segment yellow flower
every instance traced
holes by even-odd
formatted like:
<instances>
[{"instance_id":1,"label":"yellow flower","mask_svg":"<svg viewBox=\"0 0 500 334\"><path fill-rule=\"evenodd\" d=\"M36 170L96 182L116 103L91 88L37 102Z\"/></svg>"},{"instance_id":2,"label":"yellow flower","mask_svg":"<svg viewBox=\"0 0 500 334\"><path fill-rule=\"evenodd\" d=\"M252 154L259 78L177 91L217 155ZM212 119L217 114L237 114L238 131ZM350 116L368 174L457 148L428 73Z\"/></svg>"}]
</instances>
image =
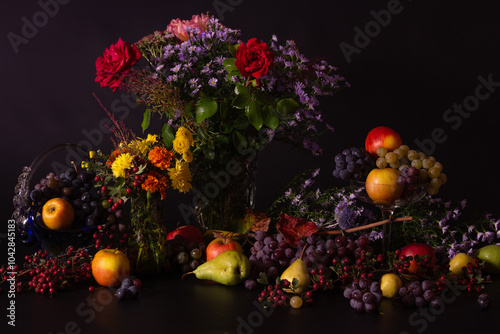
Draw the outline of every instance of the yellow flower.
<instances>
[{"instance_id":1,"label":"yellow flower","mask_svg":"<svg viewBox=\"0 0 500 334\"><path fill-rule=\"evenodd\" d=\"M189 146L190 146L188 138L187 138L183 136L176 136L176 137L173 141L173 147L176 152L180 154L183 154L189 151Z\"/></svg>"},{"instance_id":2,"label":"yellow flower","mask_svg":"<svg viewBox=\"0 0 500 334\"><path fill-rule=\"evenodd\" d=\"M147 143L156 143L157 141L157 137L159 136L155 135L148 134L147 138L144 141Z\"/></svg>"},{"instance_id":3,"label":"yellow flower","mask_svg":"<svg viewBox=\"0 0 500 334\"><path fill-rule=\"evenodd\" d=\"M89 158L92 159L95 157L95 151L89 151Z\"/></svg>"},{"instance_id":4,"label":"yellow flower","mask_svg":"<svg viewBox=\"0 0 500 334\"><path fill-rule=\"evenodd\" d=\"M192 134L188 129L183 127L179 127L176 133L176 138L181 137L186 138L186 139L188 142L189 146L193 146L194 144L194 142Z\"/></svg>"},{"instance_id":5,"label":"yellow flower","mask_svg":"<svg viewBox=\"0 0 500 334\"><path fill-rule=\"evenodd\" d=\"M184 160L185 161L189 163L190 161L191 163L193 159L193 155L192 154L189 150L187 151L182 155Z\"/></svg>"},{"instance_id":6,"label":"yellow flower","mask_svg":"<svg viewBox=\"0 0 500 334\"><path fill-rule=\"evenodd\" d=\"M81 163L81 167L84 169L88 169L89 167L89 163L86 161L82 161Z\"/></svg>"},{"instance_id":7,"label":"yellow flower","mask_svg":"<svg viewBox=\"0 0 500 334\"><path fill-rule=\"evenodd\" d=\"M170 180L173 188L183 193L187 193L192 187L191 183L192 178L191 173L189 169L189 163L178 160L177 159L175 167L168 170Z\"/></svg>"},{"instance_id":8,"label":"yellow flower","mask_svg":"<svg viewBox=\"0 0 500 334\"><path fill-rule=\"evenodd\" d=\"M113 176L118 177L125 177L126 173L126 169L129 169L133 167L132 161L133 163L134 158L131 154L127 153L122 153L115 159L111 166L112 172L113 172Z\"/></svg>"}]
</instances>

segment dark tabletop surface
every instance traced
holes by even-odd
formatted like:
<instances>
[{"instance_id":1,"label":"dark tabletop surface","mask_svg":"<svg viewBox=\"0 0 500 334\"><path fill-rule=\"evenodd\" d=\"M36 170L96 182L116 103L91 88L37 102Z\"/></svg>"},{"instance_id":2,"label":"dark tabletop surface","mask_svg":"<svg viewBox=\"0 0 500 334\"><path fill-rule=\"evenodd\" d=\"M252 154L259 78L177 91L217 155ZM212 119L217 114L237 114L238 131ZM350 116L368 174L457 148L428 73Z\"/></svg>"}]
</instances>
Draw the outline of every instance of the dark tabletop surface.
<instances>
[{"instance_id":1,"label":"dark tabletop surface","mask_svg":"<svg viewBox=\"0 0 500 334\"><path fill-rule=\"evenodd\" d=\"M453 288L447 289L442 297L445 303L443 308L438 310L420 309L405 309L389 300L384 299L377 314L359 313L350 308L348 300L344 298L338 288L332 291L317 293L312 304L295 310L289 307L264 310L260 309L256 300L260 290L248 291L242 286L230 287L198 280L193 275L182 279L178 276L158 276L142 276L143 285L139 300L118 301L113 295L114 289L100 288L91 293L87 291L88 283L70 291L63 291L52 297L27 292L17 294L15 299L16 311L16 327L7 325L8 317L2 316L1 333L8 333L158 333L162 332L207 334L246 333L345 333L351 331L358 333L498 333L498 318L500 314L500 284L499 280L486 286L485 292L491 295L492 304L488 310L481 310L476 302L478 294L464 292ZM2 293L0 299L2 312L6 315L6 294Z\"/></svg>"}]
</instances>

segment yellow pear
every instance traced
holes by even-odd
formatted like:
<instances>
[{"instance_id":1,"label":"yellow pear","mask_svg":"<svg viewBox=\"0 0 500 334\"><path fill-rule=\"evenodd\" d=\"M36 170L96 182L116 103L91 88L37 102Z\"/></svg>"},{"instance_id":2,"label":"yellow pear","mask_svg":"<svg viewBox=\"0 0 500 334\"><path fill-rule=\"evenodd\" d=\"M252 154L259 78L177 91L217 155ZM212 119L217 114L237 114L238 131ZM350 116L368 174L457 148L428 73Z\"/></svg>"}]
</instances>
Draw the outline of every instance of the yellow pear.
<instances>
[{"instance_id":1,"label":"yellow pear","mask_svg":"<svg viewBox=\"0 0 500 334\"><path fill-rule=\"evenodd\" d=\"M282 274L280 278L282 280L288 280L290 283L290 287L292 287L293 281L295 279L299 280L292 291L292 289L283 289L287 292L293 292L299 294L307 291L310 285L310 276L306 266L303 260L302 261L302 254L301 257L292 263Z\"/></svg>"}]
</instances>

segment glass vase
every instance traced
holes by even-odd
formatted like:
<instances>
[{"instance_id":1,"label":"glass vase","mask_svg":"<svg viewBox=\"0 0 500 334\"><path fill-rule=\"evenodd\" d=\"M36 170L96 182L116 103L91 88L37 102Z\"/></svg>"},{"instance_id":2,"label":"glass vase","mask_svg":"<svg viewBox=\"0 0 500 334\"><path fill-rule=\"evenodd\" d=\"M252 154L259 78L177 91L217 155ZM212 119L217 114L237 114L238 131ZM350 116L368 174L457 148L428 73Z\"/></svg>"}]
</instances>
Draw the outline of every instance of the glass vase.
<instances>
[{"instance_id":1,"label":"glass vase","mask_svg":"<svg viewBox=\"0 0 500 334\"><path fill-rule=\"evenodd\" d=\"M163 221L162 201L158 196L154 196L148 192L144 195L131 199L130 215L131 229L128 252L131 262L133 272L148 273L157 273L165 271L168 267L166 255L166 227Z\"/></svg>"},{"instance_id":2,"label":"glass vase","mask_svg":"<svg viewBox=\"0 0 500 334\"><path fill-rule=\"evenodd\" d=\"M247 209L253 209L255 205L257 162L256 154L245 156L236 156L216 163L207 161L196 161L193 165L193 187L190 204L195 218L195 223L203 230L234 230L234 224L244 217Z\"/></svg>"}]
</instances>

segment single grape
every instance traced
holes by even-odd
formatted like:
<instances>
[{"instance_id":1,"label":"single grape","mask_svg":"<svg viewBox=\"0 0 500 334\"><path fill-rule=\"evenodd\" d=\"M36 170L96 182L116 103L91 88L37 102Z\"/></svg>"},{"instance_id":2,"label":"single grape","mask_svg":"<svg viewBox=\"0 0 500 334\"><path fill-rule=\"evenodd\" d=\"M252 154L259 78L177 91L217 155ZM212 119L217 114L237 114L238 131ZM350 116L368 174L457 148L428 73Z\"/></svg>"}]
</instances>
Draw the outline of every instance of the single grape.
<instances>
[{"instance_id":1,"label":"single grape","mask_svg":"<svg viewBox=\"0 0 500 334\"><path fill-rule=\"evenodd\" d=\"M424 307L426 303L426 302L424 298L420 296L416 296L415 299L415 306L420 307Z\"/></svg>"},{"instance_id":2,"label":"single grape","mask_svg":"<svg viewBox=\"0 0 500 334\"><path fill-rule=\"evenodd\" d=\"M273 241L275 240L270 236L266 236L268 237L265 237L263 241L264 241L264 245L268 245Z\"/></svg>"},{"instance_id":3,"label":"single grape","mask_svg":"<svg viewBox=\"0 0 500 334\"><path fill-rule=\"evenodd\" d=\"M381 291L380 290L380 283L376 281L374 281L370 286L370 290L372 293L377 292Z\"/></svg>"},{"instance_id":4,"label":"single grape","mask_svg":"<svg viewBox=\"0 0 500 334\"><path fill-rule=\"evenodd\" d=\"M420 180L424 182L428 180L428 171L424 169L420 169L419 172L419 176Z\"/></svg>"},{"instance_id":5,"label":"single grape","mask_svg":"<svg viewBox=\"0 0 500 334\"><path fill-rule=\"evenodd\" d=\"M407 291L408 291L407 287L403 287L405 286L401 287L399 291L399 295L402 297L406 295L407 295Z\"/></svg>"},{"instance_id":6,"label":"single grape","mask_svg":"<svg viewBox=\"0 0 500 334\"><path fill-rule=\"evenodd\" d=\"M445 184L447 182L447 178L446 174L442 173L441 172L438 178L441 182L441 185Z\"/></svg>"},{"instance_id":7,"label":"single grape","mask_svg":"<svg viewBox=\"0 0 500 334\"><path fill-rule=\"evenodd\" d=\"M354 290L352 293L352 299L354 299L360 301L362 300L363 294L361 290Z\"/></svg>"},{"instance_id":8,"label":"single grape","mask_svg":"<svg viewBox=\"0 0 500 334\"><path fill-rule=\"evenodd\" d=\"M125 300L127 297L128 293L126 288L118 288L115 293L116 296L118 300Z\"/></svg>"},{"instance_id":9,"label":"single grape","mask_svg":"<svg viewBox=\"0 0 500 334\"><path fill-rule=\"evenodd\" d=\"M424 299L428 302L431 302L435 297L435 293L431 290L425 290L424 294L423 295Z\"/></svg>"},{"instance_id":10,"label":"single grape","mask_svg":"<svg viewBox=\"0 0 500 334\"><path fill-rule=\"evenodd\" d=\"M349 288L344 289L343 294L345 298L350 299L352 298L352 295L353 289L348 287Z\"/></svg>"},{"instance_id":11,"label":"single grape","mask_svg":"<svg viewBox=\"0 0 500 334\"><path fill-rule=\"evenodd\" d=\"M183 251L178 253L176 259L179 264L186 264L188 262L189 258L188 254L185 252Z\"/></svg>"},{"instance_id":12,"label":"single grape","mask_svg":"<svg viewBox=\"0 0 500 334\"><path fill-rule=\"evenodd\" d=\"M422 160L422 167L426 169L429 169L433 167L434 165L434 161L430 160L432 159L426 158Z\"/></svg>"},{"instance_id":13,"label":"single grape","mask_svg":"<svg viewBox=\"0 0 500 334\"><path fill-rule=\"evenodd\" d=\"M335 243L337 247L345 246L347 243L347 238L345 236L341 235L340 235L335 238Z\"/></svg>"},{"instance_id":14,"label":"single grape","mask_svg":"<svg viewBox=\"0 0 500 334\"><path fill-rule=\"evenodd\" d=\"M339 175L342 180L348 180L350 177L350 175L348 171L344 169L340 171Z\"/></svg>"},{"instance_id":15,"label":"single grape","mask_svg":"<svg viewBox=\"0 0 500 334\"><path fill-rule=\"evenodd\" d=\"M372 293L368 292L367 292L363 294L362 301L366 304L374 304L375 300L375 298Z\"/></svg>"},{"instance_id":16,"label":"single grape","mask_svg":"<svg viewBox=\"0 0 500 334\"><path fill-rule=\"evenodd\" d=\"M250 291L256 288L257 284L255 280L251 279L247 279L244 283L245 288Z\"/></svg>"},{"instance_id":17,"label":"single grape","mask_svg":"<svg viewBox=\"0 0 500 334\"><path fill-rule=\"evenodd\" d=\"M201 263L197 260L193 260L189 262L189 267L190 265L191 270L195 270L200 264Z\"/></svg>"},{"instance_id":18,"label":"single grape","mask_svg":"<svg viewBox=\"0 0 500 334\"><path fill-rule=\"evenodd\" d=\"M388 152L386 148L384 147L381 147L377 148L376 152L379 157L385 157Z\"/></svg>"},{"instance_id":19,"label":"single grape","mask_svg":"<svg viewBox=\"0 0 500 334\"><path fill-rule=\"evenodd\" d=\"M352 306L355 310L360 312L364 310L364 303L361 301L353 299L351 299L351 308Z\"/></svg>"},{"instance_id":20,"label":"single grape","mask_svg":"<svg viewBox=\"0 0 500 334\"><path fill-rule=\"evenodd\" d=\"M433 166L433 167L438 168L440 172L443 170L443 166L442 163L438 162L435 162Z\"/></svg>"},{"instance_id":21,"label":"single grape","mask_svg":"<svg viewBox=\"0 0 500 334\"><path fill-rule=\"evenodd\" d=\"M299 296L294 296L290 298L290 302L289 302L291 307L296 308L300 308L303 304L303 299Z\"/></svg>"},{"instance_id":22,"label":"single grape","mask_svg":"<svg viewBox=\"0 0 500 334\"><path fill-rule=\"evenodd\" d=\"M390 164L395 163L398 159L398 158L396 154L392 152L388 152L385 156L385 158L386 162Z\"/></svg>"},{"instance_id":23,"label":"single grape","mask_svg":"<svg viewBox=\"0 0 500 334\"><path fill-rule=\"evenodd\" d=\"M433 285L431 281L429 280L424 280L421 282L421 286L424 291L426 291L432 289L432 285Z\"/></svg>"},{"instance_id":24,"label":"single grape","mask_svg":"<svg viewBox=\"0 0 500 334\"><path fill-rule=\"evenodd\" d=\"M364 303L364 310L368 313L372 313L376 311L377 307L375 304L369 303Z\"/></svg>"},{"instance_id":25,"label":"single grape","mask_svg":"<svg viewBox=\"0 0 500 334\"><path fill-rule=\"evenodd\" d=\"M409 149L408 145L401 145L399 148L400 150L406 154L407 152L408 154Z\"/></svg>"},{"instance_id":26,"label":"single grape","mask_svg":"<svg viewBox=\"0 0 500 334\"><path fill-rule=\"evenodd\" d=\"M199 248L196 248L192 249L190 253L190 257L195 260L197 260L201 258L202 254L201 250Z\"/></svg>"},{"instance_id":27,"label":"single grape","mask_svg":"<svg viewBox=\"0 0 500 334\"><path fill-rule=\"evenodd\" d=\"M267 237L266 232L262 231L259 231L255 232L255 239L258 241L262 241Z\"/></svg>"},{"instance_id":28,"label":"single grape","mask_svg":"<svg viewBox=\"0 0 500 334\"><path fill-rule=\"evenodd\" d=\"M428 170L428 174L431 179L434 178L435 178L439 177L440 173L440 172L439 168L433 167Z\"/></svg>"},{"instance_id":29,"label":"single grape","mask_svg":"<svg viewBox=\"0 0 500 334\"><path fill-rule=\"evenodd\" d=\"M129 287L134 285L133 281L132 279L127 277L128 278L124 278L121 283L121 287L125 289L129 288Z\"/></svg>"},{"instance_id":30,"label":"single grape","mask_svg":"<svg viewBox=\"0 0 500 334\"><path fill-rule=\"evenodd\" d=\"M284 252L286 257L289 259L293 258L294 254L295 256L295 251L291 248L286 248Z\"/></svg>"},{"instance_id":31,"label":"single grape","mask_svg":"<svg viewBox=\"0 0 500 334\"><path fill-rule=\"evenodd\" d=\"M491 303L491 299L489 295L485 293L481 293L483 294L480 294L477 300L478 303L481 309L487 309L490 307Z\"/></svg>"},{"instance_id":32,"label":"single grape","mask_svg":"<svg viewBox=\"0 0 500 334\"><path fill-rule=\"evenodd\" d=\"M272 257L276 260L278 261L282 260L285 256L285 254L283 250L281 249L276 249L273 253Z\"/></svg>"},{"instance_id":33,"label":"single grape","mask_svg":"<svg viewBox=\"0 0 500 334\"><path fill-rule=\"evenodd\" d=\"M365 247L369 245L369 241L368 237L364 236L360 236L356 241L357 246L362 249L367 248Z\"/></svg>"},{"instance_id":34,"label":"single grape","mask_svg":"<svg viewBox=\"0 0 500 334\"><path fill-rule=\"evenodd\" d=\"M384 157L379 157L376 161L376 166L381 169L383 169L387 167L387 162Z\"/></svg>"},{"instance_id":35,"label":"single grape","mask_svg":"<svg viewBox=\"0 0 500 334\"><path fill-rule=\"evenodd\" d=\"M140 289L142 286L142 281L139 279L138 278L134 278L133 280L133 284L138 288Z\"/></svg>"},{"instance_id":36,"label":"single grape","mask_svg":"<svg viewBox=\"0 0 500 334\"><path fill-rule=\"evenodd\" d=\"M442 307L443 302L441 298L442 297L436 297L430 302L430 306L436 309L438 309Z\"/></svg>"},{"instance_id":37,"label":"single grape","mask_svg":"<svg viewBox=\"0 0 500 334\"><path fill-rule=\"evenodd\" d=\"M134 299L138 298L140 294L140 289L137 287L133 285L127 288L127 293L129 297L129 298Z\"/></svg>"},{"instance_id":38,"label":"single grape","mask_svg":"<svg viewBox=\"0 0 500 334\"><path fill-rule=\"evenodd\" d=\"M410 150L407 152L407 156L408 160L412 161L418 159L418 153L414 150Z\"/></svg>"},{"instance_id":39,"label":"single grape","mask_svg":"<svg viewBox=\"0 0 500 334\"><path fill-rule=\"evenodd\" d=\"M259 240L254 243L253 248L257 250L257 251L261 251L264 247L264 243L263 240Z\"/></svg>"}]
</instances>

